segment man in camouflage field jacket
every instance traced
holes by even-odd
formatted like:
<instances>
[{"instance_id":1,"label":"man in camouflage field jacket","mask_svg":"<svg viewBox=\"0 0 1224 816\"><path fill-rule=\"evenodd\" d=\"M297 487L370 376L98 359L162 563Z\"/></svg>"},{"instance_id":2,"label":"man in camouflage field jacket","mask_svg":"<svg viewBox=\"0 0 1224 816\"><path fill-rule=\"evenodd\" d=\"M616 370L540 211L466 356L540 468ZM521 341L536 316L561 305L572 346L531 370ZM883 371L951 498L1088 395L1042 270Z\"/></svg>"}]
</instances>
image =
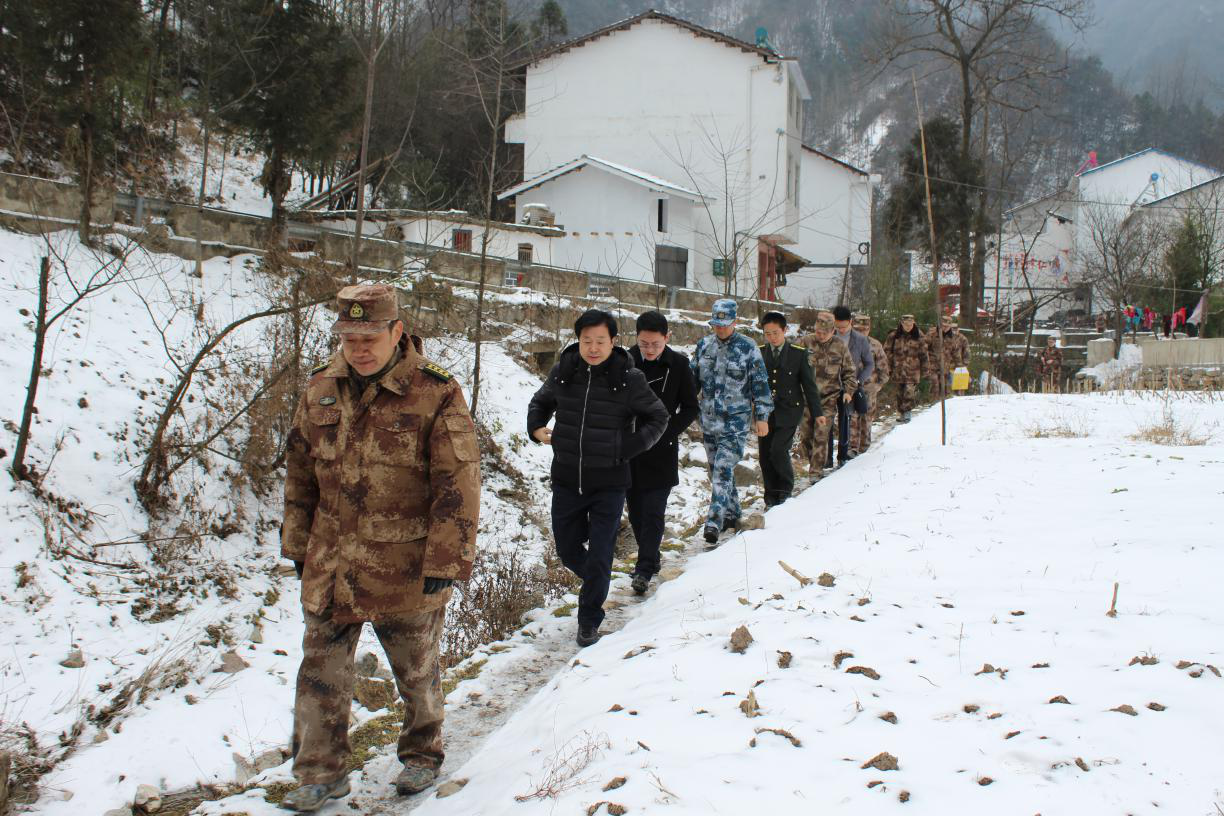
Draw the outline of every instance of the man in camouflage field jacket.
<instances>
[{"instance_id":1,"label":"man in camouflage field jacket","mask_svg":"<svg viewBox=\"0 0 1224 816\"><path fill-rule=\"evenodd\" d=\"M804 338L803 344L809 351L811 368L822 397L822 410L825 417L836 417L838 399L849 402L857 386L854 365L847 344L836 338L834 321L831 314L823 313L816 319L814 333ZM817 433L815 420L809 412L805 414L800 441L800 452L809 462L809 472L813 481L820 479L830 453L829 434L823 426Z\"/></svg>"},{"instance_id":2,"label":"man in camouflage field jacket","mask_svg":"<svg viewBox=\"0 0 1224 816\"><path fill-rule=\"evenodd\" d=\"M907 423L911 420L911 412L917 400L919 383L929 368L929 358L926 342L912 314L903 314L899 326L890 332L883 346L889 359L891 379L897 384L897 408L899 415L898 422Z\"/></svg>"},{"instance_id":3,"label":"man in camouflage field jacket","mask_svg":"<svg viewBox=\"0 0 1224 816\"><path fill-rule=\"evenodd\" d=\"M354 654L363 623L370 620L390 663L406 710L396 753L405 766L395 783L400 794L420 792L432 784L442 763L443 698L440 681L438 645L452 582L468 580L475 554L480 488L479 453L474 426L459 385L448 372L421 356L420 339L405 335L394 288L382 285L347 286L336 295L340 316L331 329L341 337L341 351L312 373L297 410L288 443L282 554L293 561L301 579L305 628L302 662L297 679L293 737L294 774L302 785L282 800L288 810L311 811L350 792L344 768L349 751L348 724L354 685Z\"/></svg>"},{"instance_id":4,"label":"man in camouflage field jacket","mask_svg":"<svg viewBox=\"0 0 1224 816\"><path fill-rule=\"evenodd\" d=\"M853 330L865 338L869 344L874 363L872 375L862 387L868 402L868 412L851 416L851 430L850 447L854 454L860 454L867 450L871 443L871 428L876 415L878 393L890 379L890 369L889 362L882 343L871 336L872 320L870 314L862 313L854 317Z\"/></svg>"},{"instance_id":5,"label":"man in camouflage field jacket","mask_svg":"<svg viewBox=\"0 0 1224 816\"><path fill-rule=\"evenodd\" d=\"M1046 348L1041 351L1037 358L1037 372L1042 381L1042 389L1048 393L1058 393L1063 359L1063 352L1057 345L1057 338L1053 335L1048 335Z\"/></svg>"},{"instance_id":6,"label":"man in camouflage field jacket","mask_svg":"<svg viewBox=\"0 0 1224 816\"><path fill-rule=\"evenodd\" d=\"M769 433L768 421L775 408L764 362L754 342L735 330L737 303L731 299L721 299L714 302L709 323L713 333L700 338L690 364L699 393L700 422L711 475L711 500L703 535L707 543L715 544L721 531L737 527L742 513L734 477L734 468L743 457L748 435L751 429L759 439Z\"/></svg>"},{"instance_id":7,"label":"man in camouflage field jacket","mask_svg":"<svg viewBox=\"0 0 1224 816\"><path fill-rule=\"evenodd\" d=\"M960 331L953 317L945 314L940 321L943 337L943 376L941 381L939 354L939 337L937 329L933 327L927 332L926 341L930 367L929 378L933 384L936 398L942 390L949 387L952 372L959 367L968 366L969 358L968 339Z\"/></svg>"}]
</instances>

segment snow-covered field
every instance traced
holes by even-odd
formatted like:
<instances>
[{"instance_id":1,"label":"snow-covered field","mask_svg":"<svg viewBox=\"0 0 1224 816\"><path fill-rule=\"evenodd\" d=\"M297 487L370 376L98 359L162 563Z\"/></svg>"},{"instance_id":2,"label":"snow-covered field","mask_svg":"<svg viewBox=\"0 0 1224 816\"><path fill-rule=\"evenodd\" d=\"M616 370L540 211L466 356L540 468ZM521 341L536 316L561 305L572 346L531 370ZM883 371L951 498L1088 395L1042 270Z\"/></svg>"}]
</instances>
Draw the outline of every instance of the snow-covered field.
<instances>
[{"instance_id":1,"label":"snow-covered field","mask_svg":"<svg viewBox=\"0 0 1224 816\"><path fill-rule=\"evenodd\" d=\"M417 807L417 814L584 813L603 800L637 813L892 813L1150 813L1209 814L1224 806L1218 737L1224 725L1219 577L1224 561L1215 517L1224 493L1224 404L1193 395L1170 399L1131 393L1060 397L1027 395L966 398L951 401L949 445L939 446L937 412L926 411L846 468L768 516L765 530L748 532L689 562L685 574L659 588L627 626L583 652L542 689L452 777L469 780L461 792ZM1205 445L1168 447L1129 438L1171 423ZM780 560L811 579L829 573L835 585L801 584L778 565ZM744 625L754 638L741 655L728 648L732 633ZM1117 581L1117 617L1106 616Z\"/></svg>"}]
</instances>

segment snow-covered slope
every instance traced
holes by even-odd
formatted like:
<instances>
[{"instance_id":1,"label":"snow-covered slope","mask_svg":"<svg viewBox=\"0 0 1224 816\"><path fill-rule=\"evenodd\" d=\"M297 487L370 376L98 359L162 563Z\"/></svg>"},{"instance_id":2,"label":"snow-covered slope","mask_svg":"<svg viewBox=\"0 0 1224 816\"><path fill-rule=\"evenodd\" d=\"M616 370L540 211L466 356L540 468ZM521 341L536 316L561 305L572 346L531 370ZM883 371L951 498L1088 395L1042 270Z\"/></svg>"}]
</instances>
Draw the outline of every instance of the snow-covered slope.
<instances>
[{"instance_id":1,"label":"snow-covered slope","mask_svg":"<svg viewBox=\"0 0 1224 816\"><path fill-rule=\"evenodd\" d=\"M469 780L461 792L417 807L420 815L592 813L601 800L624 806L629 813L895 813L964 813L1208 813L1224 804L1215 746L1224 723L1218 579L1224 560L1213 515L1221 500L1224 406L1201 399L1112 394L1072 397L1019 395L956 399L950 403L950 443L940 448L937 413L929 410L843 470L767 516L765 530L749 532L690 562L684 576L662 586L634 621L578 655L453 777ZM1177 427L1213 441L1201 446L1165 448L1129 438L1155 427ZM754 638L741 655L729 649L732 633L744 625ZM814 579L826 572L836 583L801 585L778 562ZM1105 616L1117 581L1117 617Z\"/></svg>"},{"instance_id":2,"label":"snow-covered slope","mask_svg":"<svg viewBox=\"0 0 1224 816\"><path fill-rule=\"evenodd\" d=\"M65 262L78 282L116 257L111 251L84 249L70 231L45 237L0 233L0 448L4 449L0 487L0 619L6 654L0 662L0 748L28 749L27 734L58 767L43 778L36 812L55 814L97 813L130 802L138 783L178 791L201 783L227 785L240 777L236 755L246 762L288 745L294 678L300 658L301 620L295 580L278 553L279 488L259 496L220 454L176 473L174 486L191 511L152 521L138 505L133 488L148 431L178 373L168 357L200 346L208 330L276 301L282 283L260 273L252 256L208 260L196 279L194 264L134 248L118 235L104 239L127 258L122 280L85 301L55 325L48 338L29 457L42 478L43 498L14 483L8 471L29 372L39 257L49 253ZM535 475L546 472L545 450L520 443L523 409L540 380L498 345L485 348L486 384L479 418L501 453L499 471L487 470L479 545L486 553L515 548L537 561L548 540L524 513L508 473L527 473L527 502L539 503L546 490ZM235 333L200 371L174 427L214 422L233 408L233 384L269 358L271 345L262 320ZM427 341L427 351L467 382L469 343L440 339ZM67 296L59 259L52 303ZM324 335L331 316L320 311L312 323ZM80 651L80 667L61 665L75 649ZM213 446L221 455L232 452L224 435ZM355 724L374 715L357 706ZM182 518L201 528L186 530L175 527Z\"/></svg>"}]
</instances>

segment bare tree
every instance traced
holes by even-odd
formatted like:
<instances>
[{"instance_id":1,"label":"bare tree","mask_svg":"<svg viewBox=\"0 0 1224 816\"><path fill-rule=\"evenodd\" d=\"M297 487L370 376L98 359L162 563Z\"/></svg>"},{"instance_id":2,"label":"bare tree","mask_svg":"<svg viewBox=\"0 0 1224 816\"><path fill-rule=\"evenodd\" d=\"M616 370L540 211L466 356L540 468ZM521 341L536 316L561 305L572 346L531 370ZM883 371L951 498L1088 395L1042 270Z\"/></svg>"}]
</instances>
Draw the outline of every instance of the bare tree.
<instances>
[{"instance_id":1,"label":"bare tree","mask_svg":"<svg viewBox=\"0 0 1224 816\"><path fill-rule=\"evenodd\" d=\"M85 301L126 278L128 274L127 260L137 246L133 240L113 245L113 251L94 251L85 244L81 245L88 258L84 260L70 257L69 252L61 249L49 235L45 241L45 254L40 258L37 285L38 300L34 316L34 337L26 397L17 434L13 459L10 469L16 480L37 481L34 472L25 462L33 417L36 411L37 392L43 372L43 359L48 333L63 318Z\"/></svg>"},{"instance_id":2,"label":"bare tree","mask_svg":"<svg viewBox=\"0 0 1224 816\"><path fill-rule=\"evenodd\" d=\"M885 21L873 59L881 66L925 64L934 71L953 70L959 86L957 105L961 131L960 151L962 161L968 161L975 150L981 151L984 165L988 149L989 111L993 105L1027 113L1040 108L1042 90L1065 74L1066 60L1054 51L1053 40L1043 36L1047 21L1059 21L1081 31L1090 21L1088 0L886 0ZM959 236L958 264L960 277L962 322L969 327L975 325L985 258L989 203L988 189L975 190L976 213L974 230Z\"/></svg>"},{"instance_id":3,"label":"bare tree","mask_svg":"<svg viewBox=\"0 0 1224 816\"><path fill-rule=\"evenodd\" d=\"M687 184L702 197L697 202L699 223L694 224L694 235L712 250L721 268L724 295L761 299L760 275L751 276L753 253L766 232L775 233L797 226L799 219L797 202L789 214L790 195L797 185L794 179L785 191L778 189L785 155L779 138L773 158L774 164L768 189L759 188L749 171L747 141L739 131L724 135L714 123L697 122L699 139L688 141L675 137L671 145L659 145L667 158L679 168ZM740 289L741 278L748 279L746 292Z\"/></svg>"},{"instance_id":4,"label":"bare tree","mask_svg":"<svg viewBox=\"0 0 1224 816\"><path fill-rule=\"evenodd\" d=\"M473 328L474 353L470 410L475 415L479 402L481 379L481 350L484 334L485 308L490 239L494 224L495 193L506 170L501 162L501 128L512 111L512 88L509 77L511 68L530 53L531 43L522 24L511 19L504 1L480 5L467 22L466 38L457 43L448 43L451 51L470 80L461 93L474 99L487 141L479 161L477 176L480 193L479 216L483 223L479 254L479 268L475 320Z\"/></svg>"},{"instance_id":5,"label":"bare tree","mask_svg":"<svg viewBox=\"0 0 1224 816\"><path fill-rule=\"evenodd\" d=\"M1140 217L1125 204L1084 204L1080 212L1083 223L1080 233L1082 242L1077 249L1087 280L1106 297L1114 313L1115 325L1115 355L1120 353L1123 334L1123 308L1133 300L1136 290L1153 267L1163 256L1166 244L1167 232L1162 225L1151 219Z\"/></svg>"}]
</instances>

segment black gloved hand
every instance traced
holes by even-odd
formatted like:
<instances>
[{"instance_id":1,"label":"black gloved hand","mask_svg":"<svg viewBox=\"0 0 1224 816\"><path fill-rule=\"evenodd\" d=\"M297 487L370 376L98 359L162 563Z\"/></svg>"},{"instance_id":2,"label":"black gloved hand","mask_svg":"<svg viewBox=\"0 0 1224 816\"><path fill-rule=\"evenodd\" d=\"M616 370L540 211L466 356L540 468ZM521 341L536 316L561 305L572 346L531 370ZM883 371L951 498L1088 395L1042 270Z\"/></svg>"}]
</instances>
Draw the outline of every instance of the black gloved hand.
<instances>
[{"instance_id":1,"label":"black gloved hand","mask_svg":"<svg viewBox=\"0 0 1224 816\"><path fill-rule=\"evenodd\" d=\"M424 579L423 594L428 595L434 594L453 585L454 579L445 578L427 577Z\"/></svg>"},{"instance_id":2,"label":"black gloved hand","mask_svg":"<svg viewBox=\"0 0 1224 816\"><path fill-rule=\"evenodd\" d=\"M294 569L300 581L301 577L302 578L304 570L304 561L293 561Z\"/></svg>"}]
</instances>

